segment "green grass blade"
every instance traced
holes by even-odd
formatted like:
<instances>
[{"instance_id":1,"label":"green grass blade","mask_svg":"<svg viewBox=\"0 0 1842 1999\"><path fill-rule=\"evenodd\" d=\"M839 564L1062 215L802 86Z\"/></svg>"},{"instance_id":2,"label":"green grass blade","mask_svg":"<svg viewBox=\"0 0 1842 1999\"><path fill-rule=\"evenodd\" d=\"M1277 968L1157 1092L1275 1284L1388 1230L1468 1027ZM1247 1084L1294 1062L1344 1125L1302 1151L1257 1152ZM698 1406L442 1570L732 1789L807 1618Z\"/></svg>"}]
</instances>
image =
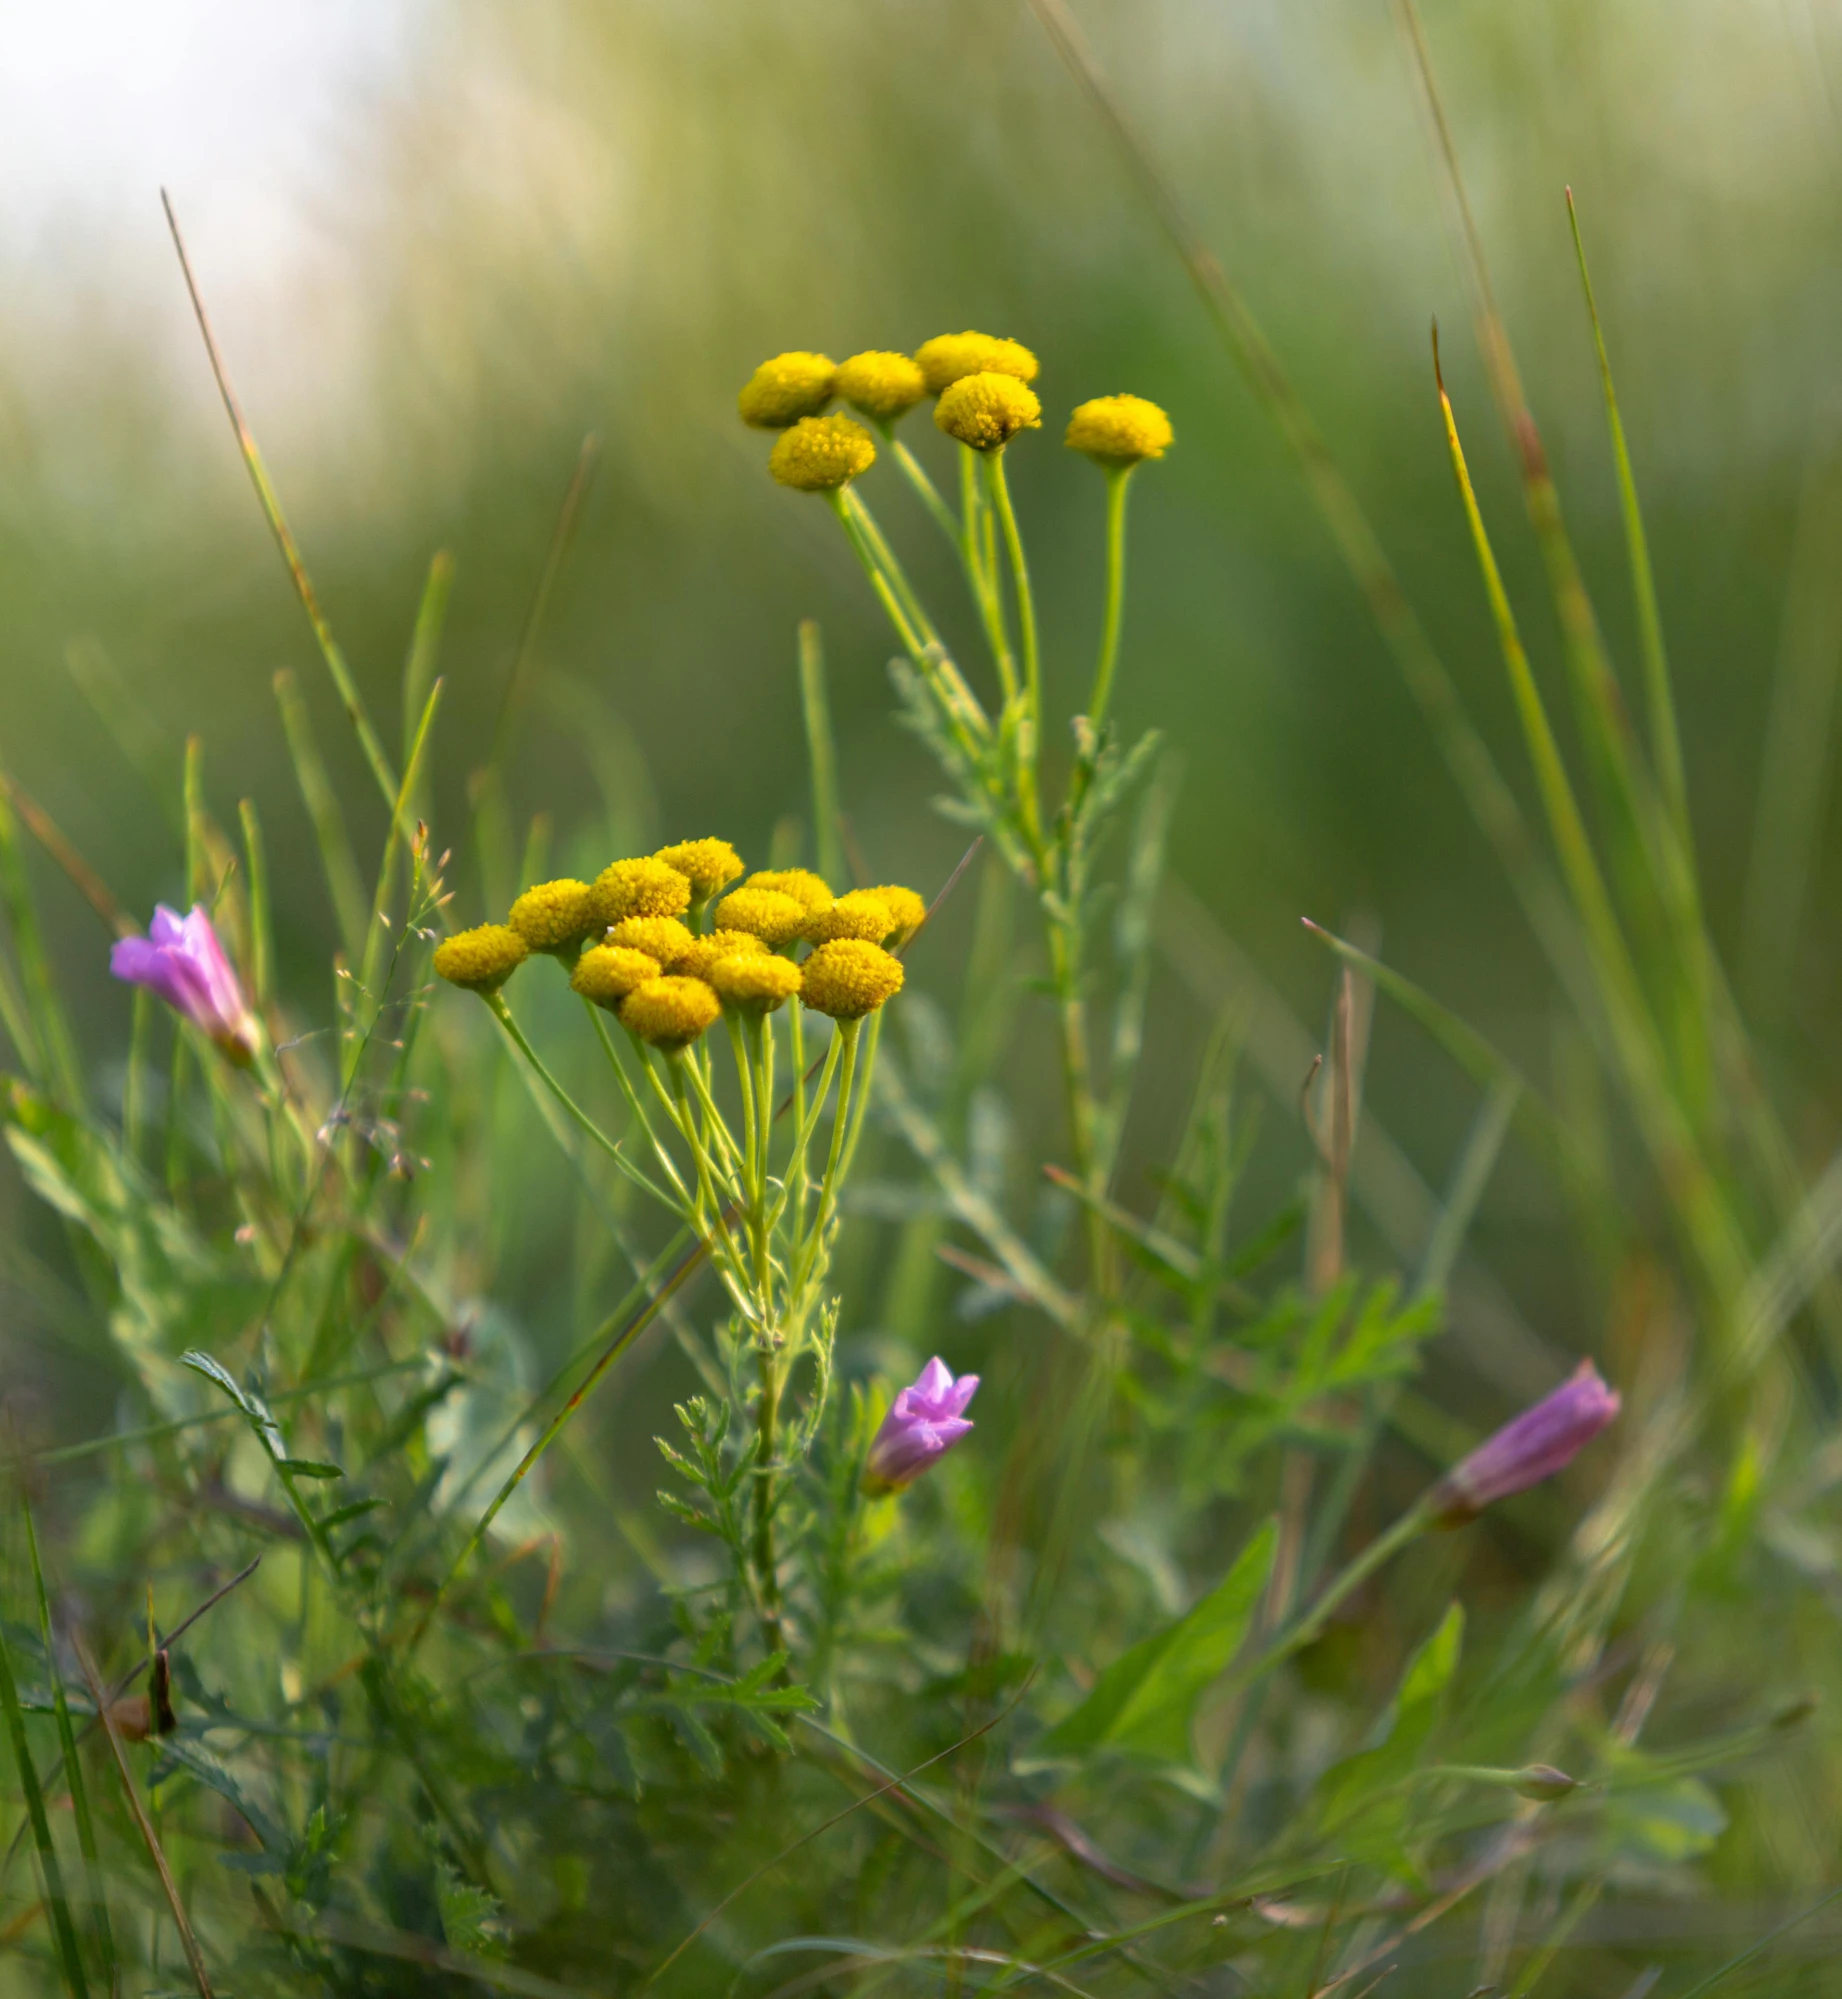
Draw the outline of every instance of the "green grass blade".
<instances>
[{"instance_id":1,"label":"green grass blade","mask_svg":"<svg viewBox=\"0 0 1842 1999\"><path fill-rule=\"evenodd\" d=\"M1835 561L1836 537L1842 530L1842 460L1831 457L1812 468L1800 504L1792 547L1778 656L1761 765L1745 905L1742 951L1744 990L1754 1015L1768 1026L1779 1026L1795 985L1799 937L1824 826L1834 734L1838 676L1842 671L1842 566Z\"/></svg>"},{"instance_id":2,"label":"green grass blade","mask_svg":"<svg viewBox=\"0 0 1842 1999\"><path fill-rule=\"evenodd\" d=\"M384 996L376 984L389 934L389 906L402 847L401 830L410 814L410 804L422 780L428 745L445 684L438 678L428 692L417 731L411 744L399 792L389 826L366 931L365 951L360 981L371 1018L382 1004Z\"/></svg>"},{"instance_id":3,"label":"green grass blade","mask_svg":"<svg viewBox=\"0 0 1842 1999\"><path fill-rule=\"evenodd\" d=\"M1149 991L1155 913L1162 882L1169 829L1180 785L1180 764L1172 754L1161 755L1135 815L1122 890L1114 922L1114 953L1119 977L1105 1096L1096 1120L1094 1169L1097 1185L1104 1186L1110 1178L1123 1135L1144 1040L1144 1023Z\"/></svg>"},{"instance_id":4,"label":"green grass blade","mask_svg":"<svg viewBox=\"0 0 1842 1999\"><path fill-rule=\"evenodd\" d=\"M274 675L274 689L302 797L312 822L343 948L348 964L358 964L363 951L367 914L360 878L343 817L319 752L307 709L292 672L284 668ZM389 801L394 809L395 791Z\"/></svg>"},{"instance_id":5,"label":"green grass blade","mask_svg":"<svg viewBox=\"0 0 1842 1999\"><path fill-rule=\"evenodd\" d=\"M161 197L181 268L215 378L253 486L313 631L343 706L387 806L392 803L398 790L396 777L317 596L253 436L244 419L209 322L169 197L163 188Z\"/></svg>"},{"instance_id":6,"label":"green grass blade","mask_svg":"<svg viewBox=\"0 0 1842 1999\"><path fill-rule=\"evenodd\" d=\"M409 757L437 664L454 575L454 557L444 548L432 556L404 667L402 693L401 742L405 759Z\"/></svg>"},{"instance_id":7,"label":"green grass blade","mask_svg":"<svg viewBox=\"0 0 1842 1999\"><path fill-rule=\"evenodd\" d=\"M1514 1075L1501 1074L1491 1082L1459 1160L1446 1201L1413 1283L1416 1296L1445 1288L1524 1094L1524 1087Z\"/></svg>"},{"instance_id":8,"label":"green grass blade","mask_svg":"<svg viewBox=\"0 0 1842 1999\"><path fill-rule=\"evenodd\" d=\"M826 880L841 887L848 879L842 835L835 744L829 710L821 633L818 622L806 618L798 627L798 661L800 688L808 752L818 866Z\"/></svg>"},{"instance_id":9,"label":"green grass blade","mask_svg":"<svg viewBox=\"0 0 1842 1999\"><path fill-rule=\"evenodd\" d=\"M172 788L173 745L158 721L151 715L98 639L88 635L71 641L65 651L66 666L79 692L153 796L175 838L183 835L180 802Z\"/></svg>"},{"instance_id":10,"label":"green grass blade","mask_svg":"<svg viewBox=\"0 0 1842 1999\"><path fill-rule=\"evenodd\" d=\"M20 996L7 995L7 1025L35 1081L75 1109L83 1103L81 1069L45 951L15 814L6 785L0 785L0 900L4 905L20 975Z\"/></svg>"},{"instance_id":11,"label":"green grass blade","mask_svg":"<svg viewBox=\"0 0 1842 1999\"><path fill-rule=\"evenodd\" d=\"M51 1836L42 1790L31 1756L4 1630L0 1625L0 1707L4 1708L6 1726L24 1797L65 1985L75 1999L87 1999L88 1990L59 1860Z\"/></svg>"},{"instance_id":12,"label":"green grass blade","mask_svg":"<svg viewBox=\"0 0 1842 1999\"><path fill-rule=\"evenodd\" d=\"M1451 459L1522 727L1561 862L1591 949L1605 1019L1617 1051L1621 1079L1657 1171L1676 1208L1685 1236L1721 1308L1723 1337L1731 1332L1731 1316L1744 1290L1750 1262L1738 1229L1667 1084L1655 1034L1539 690L1536 686L1472 486L1451 404L1438 370L1435 338L1435 373Z\"/></svg>"},{"instance_id":13,"label":"green grass blade","mask_svg":"<svg viewBox=\"0 0 1842 1999\"><path fill-rule=\"evenodd\" d=\"M1632 464L1585 252L1572 188L1566 189L1566 201L1586 305L1591 321L1617 476L1638 629L1650 733L1650 747L1660 789L1684 856L1693 857L1694 847L1679 729L1653 569Z\"/></svg>"},{"instance_id":14,"label":"green grass blade","mask_svg":"<svg viewBox=\"0 0 1842 1999\"><path fill-rule=\"evenodd\" d=\"M76 1744L62 1677L58 1669L51 1615L35 1524L29 1500L22 1485L19 1500L30 1559L47 1675L52 1692L63 1767L70 1787L74 1817L88 1882L90 1905L105 1983L114 1990L117 1976L115 1948L89 1798Z\"/></svg>"},{"instance_id":15,"label":"green grass blade","mask_svg":"<svg viewBox=\"0 0 1842 1999\"><path fill-rule=\"evenodd\" d=\"M239 802L239 819L243 838L249 900L249 921L253 999L259 1012L266 1011L273 997L274 973L274 950L271 899L265 847L255 801L247 798Z\"/></svg>"}]
</instances>

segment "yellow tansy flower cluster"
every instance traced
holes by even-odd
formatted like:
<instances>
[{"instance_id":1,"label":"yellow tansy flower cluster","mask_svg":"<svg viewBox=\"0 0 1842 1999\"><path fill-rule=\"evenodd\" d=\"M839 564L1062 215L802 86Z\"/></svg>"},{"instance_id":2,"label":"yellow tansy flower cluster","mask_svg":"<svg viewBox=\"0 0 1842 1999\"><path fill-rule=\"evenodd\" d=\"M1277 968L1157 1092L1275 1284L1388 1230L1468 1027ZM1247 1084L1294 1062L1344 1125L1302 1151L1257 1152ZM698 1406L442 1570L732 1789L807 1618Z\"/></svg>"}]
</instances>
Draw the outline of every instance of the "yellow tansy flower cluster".
<instances>
[{"instance_id":1,"label":"yellow tansy flower cluster","mask_svg":"<svg viewBox=\"0 0 1842 1999\"><path fill-rule=\"evenodd\" d=\"M780 354L761 364L739 394L738 407L745 423L781 432L768 461L774 479L797 490L834 493L874 465L877 447L868 429L842 413L823 413L835 396L890 434L894 423L927 394L936 398L935 422L943 432L981 453L1002 449L1018 432L1041 426L1041 403L1029 386L1040 372L1037 355L1017 341L970 330L927 339L912 356L891 350L865 350L837 364L822 354L799 351ZM1162 456L1174 440L1170 419L1158 405L1126 393L1090 399L1074 409L1064 441L1113 473ZM699 901L724 884L698 890Z\"/></svg>"},{"instance_id":2,"label":"yellow tansy flower cluster","mask_svg":"<svg viewBox=\"0 0 1842 1999\"><path fill-rule=\"evenodd\" d=\"M531 952L549 953L568 965L574 992L618 1017L636 1038L670 1055L693 1044L729 1008L740 1015L763 1016L794 998L843 1022L861 1019L901 989L903 973L894 953L925 920L925 904L912 890L894 885L835 894L820 875L805 869L757 871L715 904L713 929L701 929L705 906L745 870L731 843L712 838L677 843L649 856L615 860L589 884L566 877L527 888L514 902L506 923L479 926L444 940L434 956L439 977L491 997ZM814 947L802 961L792 955L801 943Z\"/></svg>"}]
</instances>

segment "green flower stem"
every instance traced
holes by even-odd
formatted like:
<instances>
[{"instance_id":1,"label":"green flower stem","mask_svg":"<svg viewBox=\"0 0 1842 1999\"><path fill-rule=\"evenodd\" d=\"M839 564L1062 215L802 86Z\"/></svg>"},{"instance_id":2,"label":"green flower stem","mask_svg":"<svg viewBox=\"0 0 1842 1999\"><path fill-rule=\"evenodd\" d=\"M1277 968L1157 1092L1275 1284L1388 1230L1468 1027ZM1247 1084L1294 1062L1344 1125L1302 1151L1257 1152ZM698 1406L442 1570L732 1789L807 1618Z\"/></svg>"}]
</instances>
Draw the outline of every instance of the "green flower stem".
<instances>
[{"instance_id":1,"label":"green flower stem","mask_svg":"<svg viewBox=\"0 0 1842 1999\"><path fill-rule=\"evenodd\" d=\"M832 489L825 496L839 520L872 586L910 656L919 670L926 671L929 655L927 644L911 622L847 498L844 489Z\"/></svg>"},{"instance_id":2,"label":"green flower stem","mask_svg":"<svg viewBox=\"0 0 1842 1999\"><path fill-rule=\"evenodd\" d=\"M879 1007L869 1018L861 1060L862 1076L840 1167L840 1178L849 1178L871 1099L876 1058L886 1007Z\"/></svg>"},{"instance_id":3,"label":"green flower stem","mask_svg":"<svg viewBox=\"0 0 1842 1999\"><path fill-rule=\"evenodd\" d=\"M823 1171L813 1223L801 1247L791 1290L797 1309L803 1312L805 1293L820 1262L833 1217L851 1117L852 1100L857 1071L862 1020L839 1021L833 1049L842 1048L837 1097L826 1164Z\"/></svg>"},{"instance_id":4,"label":"green flower stem","mask_svg":"<svg viewBox=\"0 0 1842 1999\"><path fill-rule=\"evenodd\" d=\"M747 1045L743 1022L734 1010L726 1007L724 1018L738 1077L744 1120L743 1156L743 1179L751 1210L758 1205L760 1177L757 1110L753 1052Z\"/></svg>"},{"instance_id":5,"label":"green flower stem","mask_svg":"<svg viewBox=\"0 0 1842 1999\"><path fill-rule=\"evenodd\" d=\"M794 1145L783 1178L781 1196L775 1207L772 1224L776 1227L791 1195L794 1206L794 1234L796 1241L802 1235L807 1192L804 1175L804 1138L809 1136L806 1067L802 1004L796 999L788 1010L789 1051L793 1072ZM825 1094L821 1085L820 1102Z\"/></svg>"},{"instance_id":6,"label":"green flower stem","mask_svg":"<svg viewBox=\"0 0 1842 1999\"><path fill-rule=\"evenodd\" d=\"M1315 1602L1233 1676L1233 1685L1243 1687L1258 1679L1312 1642L1320 1633L1332 1614L1364 1581L1429 1527L1434 1517L1431 1507L1424 1498L1367 1546L1326 1587Z\"/></svg>"},{"instance_id":7,"label":"green flower stem","mask_svg":"<svg viewBox=\"0 0 1842 1999\"><path fill-rule=\"evenodd\" d=\"M911 488L920 499L925 509L956 552L962 549L961 526L929 475L907 446L896 438L892 421L879 426L897 464Z\"/></svg>"},{"instance_id":8,"label":"green flower stem","mask_svg":"<svg viewBox=\"0 0 1842 1999\"><path fill-rule=\"evenodd\" d=\"M1006 620L1002 591L998 579L992 535L992 521L980 489L980 454L968 445L960 444L963 532L959 547L969 589L982 622L1007 707L1016 697L1018 689L1016 668Z\"/></svg>"},{"instance_id":9,"label":"green flower stem","mask_svg":"<svg viewBox=\"0 0 1842 1999\"><path fill-rule=\"evenodd\" d=\"M1042 706L1040 658L1036 620L1028 567L1004 469L1002 448L983 454L983 463L992 503L1012 571L1016 600L1025 689L1031 721L1040 729Z\"/></svg>"},{"instance_id":10,"label":"green flower stem","mask_svg":"<svg viewBox=\"0 0 1842 1999\"><path fill-rule=\"evenodd\" d=\"M656 1157L669 1180L676 1200L655 1189L656 1195L666 1207L676 1206L686 1219L692 1214L691 1199L673 1158L658 1136L608 1032L602 1011L585 997L582 1003L594 1026L598 1038L633 1118L646 1135Z\"/></svg>"},{"instance_id":11,"label":"green flower stem","mask_svg":"<svg viewBox=\"0 0 1842 1999\"><path fill-rule=\"evenodd\" d=\"M845 508L854 519L915 631L921 638L924 648L943 648L941 639L887 539L854 485L848 485L840 490Z\"/></svg>"},{"instance_id":12,"label":"green flower stem","mask_svg":"<svg viewBox=\"0 0 1842 1999\"><path fill-rule=\"evenodd\" d=\"M713 1097L706 1046L700 1044L684 1052L684 1063L702 1114L702 1138L707 1147L714 1138L713 1160L714 1169L731 1195L740 1201L745 1183L736 1178L744 1165L743 1155Z\"/></svg>"},{"instance_id":13,"label":"green flower stem","mask_svg":"<svg viewBox=\"0 0 1842 1999\"><path fill-rule=\"evenodd\" d=\"M1107 467L1106 562L1106 592L1101 643L1088 713L1097 737L1103 724L1111 695L1121 631L1125 584L1125 525L1128 488L1133 466Z\"/></svg>"},{"instance_id":14,"label":"green flower stem","mask_svg":"<svg viewBox=\"0 0 1842 1999\"><path fill-rule=\"evenodd\" d=\"M507 1036L572 1121L626 1172L635 1171L624 1157L617 1143L609 1138L567 1092L544 1063L512 1016L501 994L492 991L481 995Z\"/></svg>"},{"instance_id":15,"label":"green flower stem","mask_svg":"<svg viewBox=\"0 0 1842 1999\"><path fill-rule=\"evenodd\" d=\"M803 1071L796 1097L797 1120L792 1152L782 1178L781 1194L768 1215L770 1229L778 1228L791 1203L794 1209L793 1239L804 1241L804 1197L806 1189L806 1158L810 1142L824 1108L841 1054L841 1037L834 1035L818 1073L817 1084L809 1099L805 1093Z\"/></svg>"}]
</instances>

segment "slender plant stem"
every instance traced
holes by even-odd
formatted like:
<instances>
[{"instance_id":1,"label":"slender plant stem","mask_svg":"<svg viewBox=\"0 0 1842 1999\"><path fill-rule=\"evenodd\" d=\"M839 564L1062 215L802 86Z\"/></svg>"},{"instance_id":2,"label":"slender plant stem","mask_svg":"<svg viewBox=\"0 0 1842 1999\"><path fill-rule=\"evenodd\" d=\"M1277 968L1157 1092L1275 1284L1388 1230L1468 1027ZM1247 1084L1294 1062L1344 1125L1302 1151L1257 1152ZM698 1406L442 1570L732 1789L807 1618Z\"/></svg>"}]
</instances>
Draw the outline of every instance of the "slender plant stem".
<instances>
[{"instance_id":1,"label":"slender plant stem","mask_svg":"<svg viewBox=\"0 0 1842 1999\"><path fill-rule=\"evenodd\" d=\"M1106 592L1101 643L1088 715L1097 736L1103 725L1111 695L1121 633L1125 584L1125 525L1128 488L1133 467L1107 467L1106 552Z\"/></svg>"},{"instance_id":2,"label":"slender plant stem","mask_svg":"<svg viewBox=\"0 0 1842 1999\"><path fill-rule=\"evenodd\" d=\"M510 1040L566 1113L588 1137L626 1170L630 1167L615 1141L611 1140L566 1091L544 1063L519 1026L499 993L482 993L488 1007Z\"/></svg>"},{"instance_id":3,"label":"slender plant stem","mask_svg":"<svg viewBox=\"0 0 1842 1999\"><path fill-rule=\"evenodd\" d=\"M908 483L918 496L928 514L956 552L963 552L960 526L932 479L905 443L896 438L892 422L880 426L896 462Z\"/></svg>"}]
</instances>

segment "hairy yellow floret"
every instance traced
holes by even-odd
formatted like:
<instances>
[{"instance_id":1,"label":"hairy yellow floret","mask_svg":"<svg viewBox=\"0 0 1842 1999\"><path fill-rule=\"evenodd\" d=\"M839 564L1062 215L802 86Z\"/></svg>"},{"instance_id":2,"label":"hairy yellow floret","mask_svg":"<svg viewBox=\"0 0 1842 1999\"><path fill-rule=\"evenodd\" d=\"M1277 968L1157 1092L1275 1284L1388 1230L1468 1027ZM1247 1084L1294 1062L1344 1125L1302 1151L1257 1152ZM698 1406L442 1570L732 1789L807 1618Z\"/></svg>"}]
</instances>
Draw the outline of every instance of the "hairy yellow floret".
<instances>
[{"instance_id":1,"label":"hairy yellow floret","mask_svg":"<svg viewBox=\"0 0 1842 1999\"><path fill-rule=\"evenodd\" d=\"M744 886L753 889L764 889L790 896L811 914L829 905L833 898L833 892L823 878L811 870L795 868L782 870L758 871L748 877Z\"/></svg>"},{"instance_id":2,"label":"hairy yellow floret","mask_svg":"<svg viewBox=\"0 0 1842 1999\"><path fill-rule=\"evenodd\" d=\"M531 951L562 951L579 944L598 924L592 889L581 881L565 878L531 886L514 901L507 919L508 926L519 933Z\"/></svg>"},{"instance_id":3,"label":"hairy yellow floret","mask_svg":"<svg viewBox=\"0 0 1842 1999\"><path fill-rule=\"evenodd\" d=\"M894 915L885 899L874 890L854 890L840 897L814 915L803 932L806 939L816 945L842 938L854 938L880 944L896 926Z\"/></svg>"},{"instance_id":4,"label":"hairy yellow floret","mask_svg":"<svg viewBox=\"0 0 1842 1999\"><path fill-rule=\"evenodd\" d=\"M661 976L662 967L654 957L640 950L623 946L596 946L582 954L569 980L573 991L612 1012L636 988Z\"/></svg>"},{"instance_id":5,"label":"hairy yellow floret","mask_svg":"<svg viewBox=\"0 0 1842 1999\"><path fill-rule=\"evenodd\" d=\"M605 940L608 945L639 951L654 959L668 972L674 971L695 948L697 939L687 926L672 916L632 916L611 926Z\"/></svg>"},{"instance_id":6,"label":"hairy yellow floret","mask_svg":"<svg viewBox=\"0 0 1842 1999\"><path fill-rule=\"evenodd\" d=\"M528 945L517 931L505 925L488 924L463 931L443 941L434 954L434 969L440 977L458 986L483 993L495 992L528 955Z\"/></svg>"},{"instance_id":7,"label":"hairy yellow floret","mask_svg":"<svg viewBox=\"0 0 1842 1999\"><path fill-rule=\"evenodd\" d=\"M769 471L781 484L803 491L830 491L843 486L873 465L877 453L869 431L852 419L837 413L828 416L803 418L781 434L770 456Z\"/></svg>"},{"instance_id":8,"label":"hairy yellow floret","mask_svg":"<svg viewBox=\"0 0 1842 1999\"><path fill-rule=\"evenodd\" d=\"M981 373L1005 374L1026 383L1034 380L1039 372L1037 357L1027 348L1010 339L969 331L954 335L942 335L925 342L914 357L929 393L937 395L964 377Z\"/></svg>"},{"instance_id":9,"label":"hairy yellow floret","mask_svg":"<svg viewBox=\"0 0 1842 1999\"><path fill-rule=\"evenodd\" d=\"M747 885L729 895L716 908L717 921L722 928L748 932L773 949L797 940L811 917L807 907L792 896L770 888Z\"/></svg>"},{"instance_id":10,"label":"hairy yellow floret","mask_svg":"<svg viewBox=\"0 0 1842 1999\"><path fill-rule=\"evenodd\" d=\"M655 978L636 988L620 1005L619 1016L623 1024L640 1039L669 1053L692 1044L719 1016L722 1007L715 991L701 979L673 976Z\"/></svg>"},{"instance_id":11,"label":"hairy yellow floret","mask_svg":"<svg viewBox=\"0 0 1842 1999\"><path fill-rule=\"evenodd\" d=\"M776 1009L802 990L802 970L789 959L764 951L731 955L717 960L708 974L708 981L725 1005L742 1012L766 1014Z\"/></svg>"},{"instance_id":12,"label":"hairy yellow floret","mask_svg":"<svg viewBox=\"0 0 1842 1999\"><path fill-rule=\"evenodd\" d=\"M1109 467L1124 467L1161 457L1174 441L1173 425L1163 409L1148 400L1128 394L1094 398L1079 405L1072 414L1065 436L1066 445Z\"/></svg>"},{"instance_id":13,"label":"hairy yellow floret","mask_svg":"<svg viewBox=\"0 0 1842 1999\"><path fill-rule=\"evenodd\" d=\"M712 967L723 958L746 954L768 956L768 946L761 938L749 932L733 929L720 929L696 938L691 949L676 961L673 970L682 975L709 979Z\"/></svg>"},{"instance_id":14,"label":"hairy yellow floret","mask_svg":"<svg viewBox=\"0 0 1842 1999\"><path fill-rule=\"evenodd\" d=\"M885 351L867 351L850 357L837 369L836 394L871 418L887 422L901 416L927 393L927 383L919 364L905 354Z\"/></svg>"},{"instance_id":15,"label":"hairy yellow floret","mask_svg":"<svg viewBox=\"0 0 1842 1999\"><path fill-rule=\"evenodd\" d=\"M660 849L652 858L682 874L690 881L694 899L704 900L742 874L744 865L732 844L716 837L681 842Z\"/></svg>"},{"instance_id":16,"label":"hairy yellow floret","mask_svg":"<svg viewBox=\"0 0 1842 1999\"><path fill-rule=\"evenodd\" d=\"M822 410L832 396L837 365L823 354L795 351L775 356L758 367L738 396L737 409L744 422L756 428L783 429Z\"/></svg>"},{"instance_id":17,"label":"hairy yellow floret","mask_svg":"<svg viewBox=\"0 0 1842 1999\"><path fill-rule=\"evenodd\" d=\"M595 915L603 925L612 925L632 917L673 917L683 914L691 902L691 885L684 873L656 858L618 860L603 870L593 885Z\"/></svg>"},{"instance_id":18,"label":"hairy yellow floret","mask_svg":"<svg viewBox=\"0 0 1842 1999\"><path fill-rule=\"evenodd\" d=\"M894 921L894 934L899 942L906 941L921 925L927 916L927 906L921 895L909 888L897 885L879 885L871 891L888 906Z\"/></svg>"},{"instance_id":19,"label":"hairy yellow floret","mask_svg":"<svg viewBox=\"0 0 1842 1999\"><path fill-rule=\"evenodd\" d=\"M942 393L935 407L936 426L961 442L983 451L1000 448L1022 429L1040 427L1041 405L1035 393L1013 375L986 371L957 380Z\"/></svg>"},{"instance_id":20,"label":"hairy yellow floret","mask_svg":"<svg viewBox=\"0 0 1842 1999\"><path fill-rule=\"evenodd\" d=\"M821 945L802 965L802 996L806 1006L840 1020L856 1020L876 1010L903 987L904 975L902 964L878 945L858 939L841 939Z\"/></svg>"}]
</instances>

